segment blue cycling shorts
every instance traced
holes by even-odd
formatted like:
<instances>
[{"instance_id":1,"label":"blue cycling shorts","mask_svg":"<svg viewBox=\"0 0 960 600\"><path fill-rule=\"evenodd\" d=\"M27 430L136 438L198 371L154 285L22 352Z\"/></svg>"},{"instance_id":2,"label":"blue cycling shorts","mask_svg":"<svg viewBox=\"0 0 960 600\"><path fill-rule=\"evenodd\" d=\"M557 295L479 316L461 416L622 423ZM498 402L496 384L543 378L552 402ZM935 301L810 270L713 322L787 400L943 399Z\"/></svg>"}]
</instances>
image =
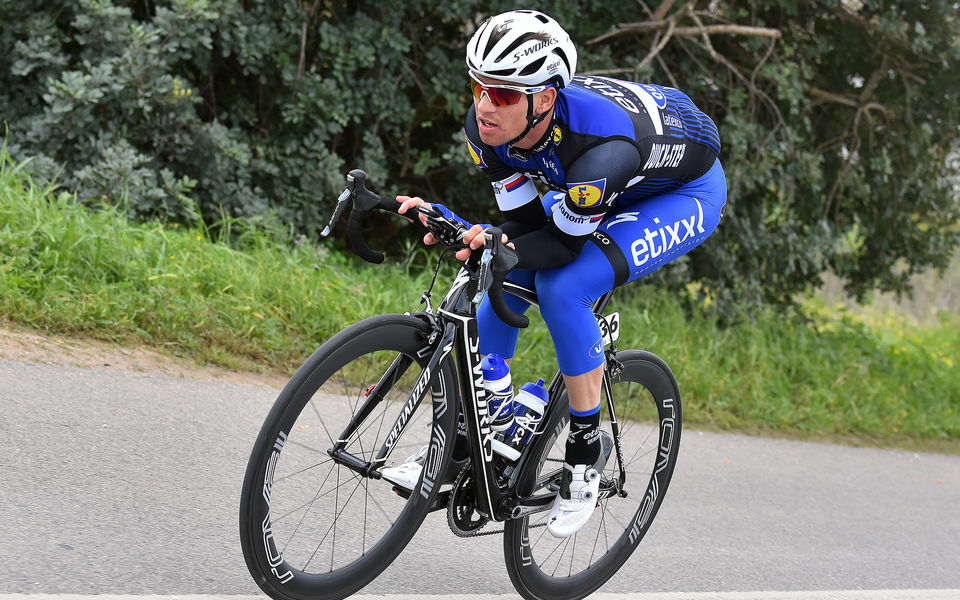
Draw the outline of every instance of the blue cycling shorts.
<instances>
[{"instance_id":1,"label":"blue cycling shorts","mask_svg":"<svg viewBox=\"0 0 960 600\"><path fill-rule=\"evenodd\" d=\"M719 159L705 175L675 190L637 200L630 200L629 191L619 197L613 215L598 228L576 259L561 267L537 271L516 269L506 277L519 284L537 289L540 311L553 339L560 369L565 375L574 376L592 371L603 363L603 345L599 327L591 309L592 303L604 293L618 285L634 281L693 249L709 237L718 225L726 202L726 181ZM506 358L514 357L519 331L498 318L485 298L478 310L480 354L497 353ZM524 313L531 305L513 296L505 295L507 303L514 312ZM543 195L544 208L550 215L552 205L564 198L564 193Z\"/></svg>"}]
</instances>

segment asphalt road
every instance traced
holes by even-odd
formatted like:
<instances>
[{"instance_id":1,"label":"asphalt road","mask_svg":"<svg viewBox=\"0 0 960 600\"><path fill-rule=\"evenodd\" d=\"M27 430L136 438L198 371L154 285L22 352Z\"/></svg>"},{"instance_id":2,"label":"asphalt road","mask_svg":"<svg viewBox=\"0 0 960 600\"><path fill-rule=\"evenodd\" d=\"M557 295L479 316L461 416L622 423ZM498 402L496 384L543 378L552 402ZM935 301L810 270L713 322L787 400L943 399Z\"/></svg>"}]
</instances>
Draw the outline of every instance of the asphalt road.
<instances>
[{"instance_id":1,"label":"asphalt road","mask_svg":"<svg viewBox=\"0 0 960 600\"><path fill-rule=\"evenodd\" d=\"M259 593L244 567L237 534L238 496L249 451L277 389L0 361L0 598L16 594L246 595ZM686 430L683 436L679 464L661 512L638 551L602 593L718 593L807 590L949 590L960 590L960 457L702 433ZM499 536L460 541L448 531L442 514L435 514L413 541L419 552L406 552L363 594L510 595L514 593L504 570Z\"/></svg>"}]
</instances>

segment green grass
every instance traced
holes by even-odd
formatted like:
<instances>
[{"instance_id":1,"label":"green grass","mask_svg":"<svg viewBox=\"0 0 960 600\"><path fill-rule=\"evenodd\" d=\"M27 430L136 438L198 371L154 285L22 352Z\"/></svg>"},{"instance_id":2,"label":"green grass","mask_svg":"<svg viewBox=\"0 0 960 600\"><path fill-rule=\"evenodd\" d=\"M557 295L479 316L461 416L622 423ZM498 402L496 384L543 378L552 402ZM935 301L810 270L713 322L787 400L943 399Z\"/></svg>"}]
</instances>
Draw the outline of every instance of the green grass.
<instances>
[{"instance_id":1,"label":"green grass","mask_svg":"<svg viewBox=\"0 0 960 600\"><path fill-rule=\"evenodd\" d=\"M73 196L42 185L0 153L0 319L45 332L154 347L176 355L235 368L292 372L320 343L347 324L373 314L414 310L433 273L419 267L390 264L375 267L306 243L279 242L253 230L230 236L230 221L212 231L129 222L113 208L88 209ZM736 326L718 327L709 308L683 309L684 302L648 285L633 285L618 293L611 310L620 310L623 327L620 348L644 347L667 359L676 374L683 394L685 421L689 427L960 452L960 317L942 312L939 323L923 326L879 312L860 312L815 300L804 303L804 319L770 310L749 316ZM531 328L522 333L513 375L518 381L549 377L556 367L548 332L534 313ZM406 250L412 260L436 254ZM445 289L433 293L438 302Z\"/></svg>"},{"instance_id":2,"label":"green grass","mask_svg":"<svg viewBox=\"0 0 960 600\"><path fill-rule=\"evenodd\" d=\"M110 206L90 211L71 195L40 186L22 170L6 161L0 168L0 318L44 331L125 343L149 344L172 353L238 368L253 368L266 365L290 368L314 350L320 342L362 315L398 309L407 299L405 310L413 309L428 275L423 274L400 285L383 286L383 270L359 268L339 254L322 252L310 244L281 244L251 229L230 244L211 238L210 231L131 223ZM219 229L221 238L230 238L228 223Z\"/></svg>"}]
</instances>

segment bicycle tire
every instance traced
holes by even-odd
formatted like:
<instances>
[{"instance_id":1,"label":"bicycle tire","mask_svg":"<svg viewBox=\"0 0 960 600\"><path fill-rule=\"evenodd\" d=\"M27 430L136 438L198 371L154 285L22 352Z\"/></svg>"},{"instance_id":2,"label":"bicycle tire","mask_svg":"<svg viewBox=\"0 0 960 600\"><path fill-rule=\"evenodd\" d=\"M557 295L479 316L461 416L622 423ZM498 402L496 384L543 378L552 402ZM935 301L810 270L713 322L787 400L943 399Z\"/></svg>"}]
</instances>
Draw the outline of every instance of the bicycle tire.
<instances>
[{"instance_id":1,"label":"bicycle tire","mask_svg":"<svg viewBox=\"0 0 960 600\"><path fill-rule=\"evenodd\" d=\"M678 456L682 419L679 388L669 367L658 357L646 351L632 350L620 352L617 357L623 367L612 388L620 425L624 462L627 466L626 498L614 495L601 499L590 521L574 536L557 540L545 528L547 511L508 521L505 525L504 548L506 566L512 582L520 594L529 600L576 600L592 593L609 580L632 554L649 528L664 498ZM547 481L556 482L562 468L568 410L554 410L543 434L533 441L532 459L524 465L518 477L518 491L522 496L548 491ZM610 456L603 472L606 481L620 473L615 450ZM636 435L639 429L647 430L646 437ZM566 407L566 393L558 400ZM602 410L607 410L602 398Z\"/></svg>"},{"instance_id":2,"label":"bicycle tire","mask_svg":"<svg viewBox=\"0 0 960 600\"><path fill-rule=\"evenodd\" d=\"M409 315L380 315L355 323L326 342L305 361L279 395L266 418L250 456L241 493L240 534L244 558L254 580L267 595L278 600L334 600L350 596L378 576L409 543L433 503L440 485L425 485L423 476L406 499L387 480L370 478L333 461L327 452L364 400L389 365L400 356L409 363L400 379L386 391L387 395L348 440L347 450L368 462L382 444L431 354L427 340L430 329L423 320ZM405 429L384 466L400 462L423 444L430 444L427 472L438 474L449 459L456 426L455 381L450 359L443 362L423 395L427 398L411 413Z\"/></svg>"}]
</instances>

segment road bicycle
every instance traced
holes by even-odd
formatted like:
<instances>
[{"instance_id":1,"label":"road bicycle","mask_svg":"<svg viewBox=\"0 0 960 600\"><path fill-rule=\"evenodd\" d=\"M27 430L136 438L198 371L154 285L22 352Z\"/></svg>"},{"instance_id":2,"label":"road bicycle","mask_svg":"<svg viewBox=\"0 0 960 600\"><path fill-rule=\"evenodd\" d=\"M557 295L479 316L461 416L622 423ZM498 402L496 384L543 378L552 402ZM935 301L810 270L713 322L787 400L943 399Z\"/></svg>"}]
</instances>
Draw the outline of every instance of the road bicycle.
<instances>
[{"instance_id":1,"label":"road bicycle","mask_svg":"<svg viewBox=\"0 0 960 600\"><path fill-rule=\"evenodd\" d=\"M606 360L602 386L603 428L611 433L614 445L603 470L596 511L585 527L572 537L558 539L547 533L544 522L559 488L569 410L563 379L558 371L550 381L548 407L518 459L509 461L492 451L491 415L483 385L475 308L486 293L501 319L525 327L529 318L509 311L502 294L514 294L536 306L536 293L504 279L517 260L516 252L501 242L501 231L492 227L485 232L486 246L463 263L442 301L435 307L430 295L440 272L440 261L416 312L378 315L354 323L322 344L292 376L267 416L248 460L240 506L240 538L245 561L254 580L267 595L278 600L347 598L375 579L401 553L430 512L445 512L449 529L459 537L502 534L506 569L518 593L530 600L570 600L586 597L612 577L636 549L658 512L677 461L682 423L680 393L674 376L664 361L646 350L618 351L619 315L603 315L613 291L597 300L593 308L604 335ZM366 216L379 209L397 213L399 202L368 191L363 170L350 173L325 236L351 203L348 238L355 253L371 263L383 262L383 254L368 247L362 233ZM464 226L422 206L417 208L445 255L463 248ZM383 470L424 449L421 479L411 491L382 478ZM451 456L457 429L469 442L469 458L458 463Z\"/></svg>"}]
</instances>

